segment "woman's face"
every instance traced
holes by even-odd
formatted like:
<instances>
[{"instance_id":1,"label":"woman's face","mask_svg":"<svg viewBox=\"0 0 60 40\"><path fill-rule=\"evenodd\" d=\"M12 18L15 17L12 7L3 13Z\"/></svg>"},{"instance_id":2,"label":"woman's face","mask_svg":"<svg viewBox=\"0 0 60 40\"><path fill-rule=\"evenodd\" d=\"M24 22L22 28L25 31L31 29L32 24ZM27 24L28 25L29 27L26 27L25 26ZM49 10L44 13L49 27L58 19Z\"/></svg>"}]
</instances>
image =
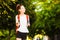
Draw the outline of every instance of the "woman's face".
<instances>
[{"instance_id":1,"label":"woman's face","mask_svg":"<svg viewBox=\"0 0 60 40\"><path fill-rule=\"evenodd\" d=\"M22 13L25 13L25 9L26 10L24 6L22 5L19 10L21 14Z\"/></svg>"}]
</instances>

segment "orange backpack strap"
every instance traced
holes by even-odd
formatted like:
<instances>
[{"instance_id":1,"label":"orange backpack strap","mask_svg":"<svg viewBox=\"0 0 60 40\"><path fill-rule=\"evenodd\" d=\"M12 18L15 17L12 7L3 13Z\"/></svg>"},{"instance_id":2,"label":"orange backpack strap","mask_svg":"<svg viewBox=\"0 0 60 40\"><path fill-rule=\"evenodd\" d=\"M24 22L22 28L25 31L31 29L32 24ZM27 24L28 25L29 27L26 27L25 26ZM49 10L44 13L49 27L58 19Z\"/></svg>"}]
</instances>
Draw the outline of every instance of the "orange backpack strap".
<instances>
[{"instance_id":1,"label":"orange backpack strap","mask_svg":"<svg viewBox=\"0 0 60 40\"><path fill-rule=\"evenodd\" d=\"M27 20L28 22L28 15L26 15Z\"/></svg>"},{"instance_id":2,"label":"orange backpack strap","mask_svg":"<svg viewBox=\"0 0 60 40\"><path fill-rule=\"evenodd\" d=\"M26 15L27 21L27 23L30 23L29 16L30 15Z\"/></svg>"},{"instance_id":3,"label":"orange backpack strap","mask_svg":"<svg viewBox=\"0 0 60 40\"><path fill-rule=\"evenodd\" d=\"M20 22L20 15L18 13L18 22Z\"/></svg>"}]
</instances>

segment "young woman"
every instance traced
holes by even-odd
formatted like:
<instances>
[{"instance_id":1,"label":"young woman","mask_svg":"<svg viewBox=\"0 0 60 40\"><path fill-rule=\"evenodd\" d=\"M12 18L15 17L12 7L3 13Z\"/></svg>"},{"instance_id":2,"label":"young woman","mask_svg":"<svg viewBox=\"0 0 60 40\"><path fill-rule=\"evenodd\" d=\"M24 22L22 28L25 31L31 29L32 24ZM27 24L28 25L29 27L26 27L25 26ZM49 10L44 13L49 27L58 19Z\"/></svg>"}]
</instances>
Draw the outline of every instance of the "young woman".
<instances>
[{"instance_id":1,"label":"young woman","mask_svg":"<svg viewBox=\"0 0 60 40\"><path fill-rule=\"evenodd\" d=\"M24 14L26 9L25 9L24 5L20 4L17 4L16 9L18 12L18 14L16 16L16 33L17 35L16 40L26 40L26 37L29 32L27 27L30 26L29 15Z\"/></svg>"}]
</instances>

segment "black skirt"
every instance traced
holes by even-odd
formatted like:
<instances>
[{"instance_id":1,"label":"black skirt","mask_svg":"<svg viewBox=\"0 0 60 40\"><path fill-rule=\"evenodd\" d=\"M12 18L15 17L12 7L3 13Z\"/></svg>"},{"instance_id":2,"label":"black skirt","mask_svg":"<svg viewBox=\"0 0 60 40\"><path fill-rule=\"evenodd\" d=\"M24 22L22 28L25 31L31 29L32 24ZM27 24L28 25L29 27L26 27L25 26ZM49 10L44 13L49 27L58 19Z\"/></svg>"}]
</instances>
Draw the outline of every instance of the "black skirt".
<instances>
[{"instance_id":1,"label":"black skirt","mask_svg":"<svg viewBox=\"0 0 60 40\"><path fill-rule=\"evenodd\" d=\"M19 38L26 39L28 33L23 33L18 31L16 35L16 38Z\"/></svg>"}]
</instances>

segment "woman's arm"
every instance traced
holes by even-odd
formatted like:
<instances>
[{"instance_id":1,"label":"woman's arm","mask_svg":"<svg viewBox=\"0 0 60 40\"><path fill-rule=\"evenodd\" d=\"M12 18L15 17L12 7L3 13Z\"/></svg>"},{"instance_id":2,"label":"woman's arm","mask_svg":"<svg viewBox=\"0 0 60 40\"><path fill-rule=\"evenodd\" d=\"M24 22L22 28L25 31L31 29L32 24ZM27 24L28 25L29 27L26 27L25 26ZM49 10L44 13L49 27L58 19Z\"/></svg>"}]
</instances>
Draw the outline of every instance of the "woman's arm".
<instances>
[{"instance_id":1,"label":"woman's arm","mask_svg":"<svg viewBox=\"0 0 60 40\"><path fill-rule=\"evenodd\" d=\"M30 26L30 19L28 15L28 26Z\"/></svg>"},{"instance_id":2,"label":"woman's arm","mask_svg":"<svg viewBox=\"0 0 60 40\"><path fill-rule=\"evenodd\" d=\"M16 25L18 28L19 24L18 26L18 21L17 14L15 18L16 20Z\"/></svg>"},{"instance_id":3,"label":"woman's arm","mask_svg":"<svg viewBox=\"0 0 60 40\"><path fill-rule=\"evenodd\" d=\"M16 31L17 33L17 29L19 28L18 18L18 15L17 14L15 18L16 20Z\"/></svg>"}]
</instances>

